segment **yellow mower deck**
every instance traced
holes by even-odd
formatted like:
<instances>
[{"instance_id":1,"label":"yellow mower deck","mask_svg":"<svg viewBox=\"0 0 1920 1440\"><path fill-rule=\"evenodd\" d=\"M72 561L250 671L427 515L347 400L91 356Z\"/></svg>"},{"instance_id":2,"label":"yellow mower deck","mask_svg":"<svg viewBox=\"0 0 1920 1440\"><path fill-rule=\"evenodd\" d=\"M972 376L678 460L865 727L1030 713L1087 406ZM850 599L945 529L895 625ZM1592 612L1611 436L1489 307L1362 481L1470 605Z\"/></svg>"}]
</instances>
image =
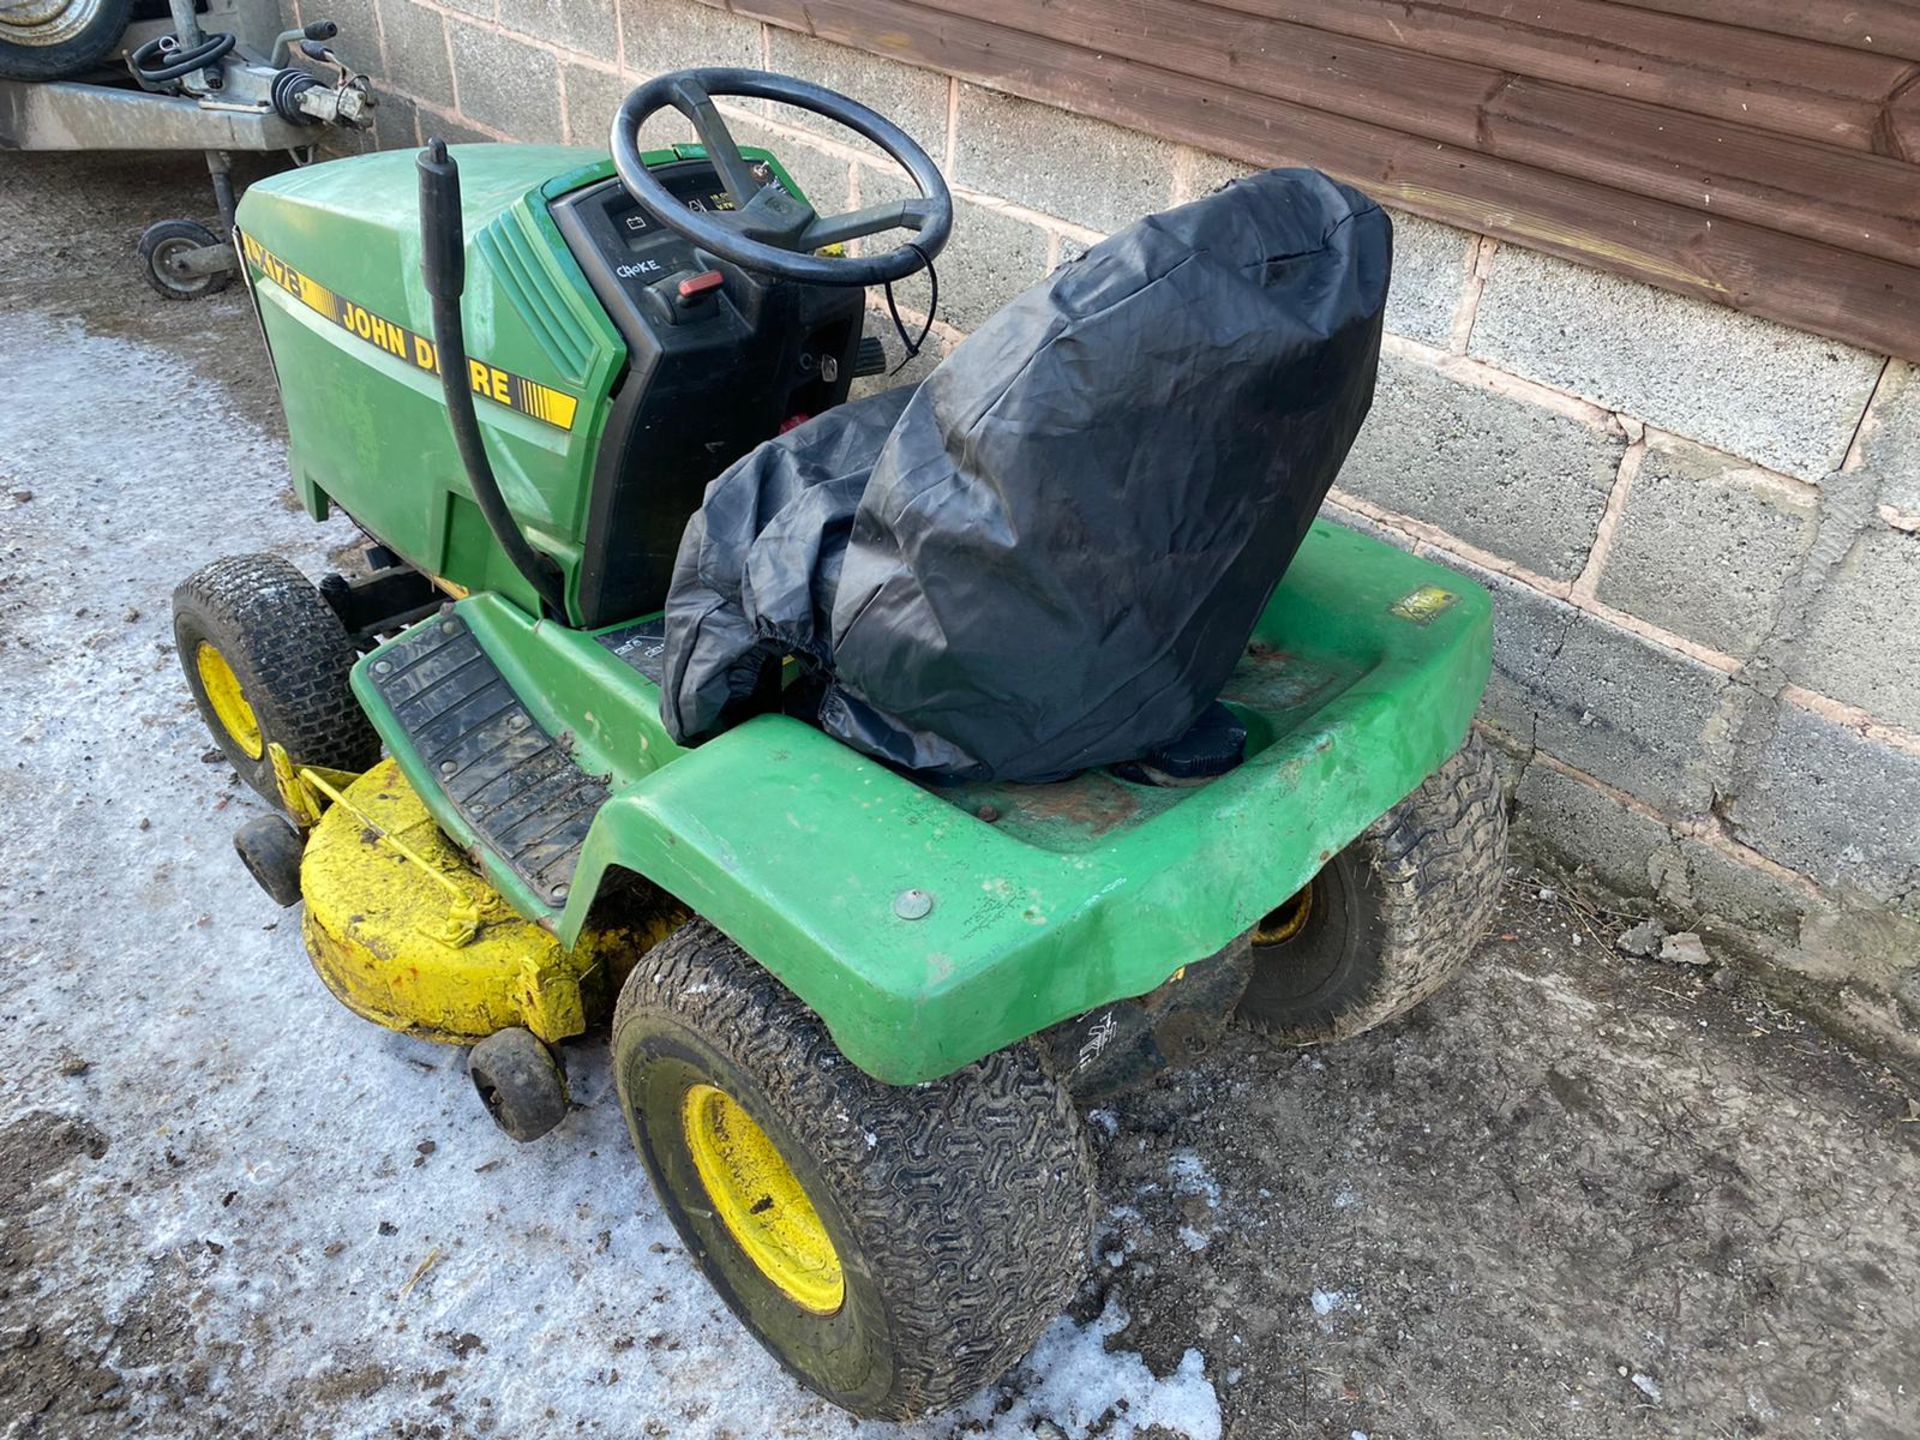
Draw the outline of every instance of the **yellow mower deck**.
<instances>
[{"instance_id":1,"label":"yellow mower deck","mask_svg":"<svg viewBox=\"0 0 1920 1440\"><path fill-rule=\"evenodd\" d=\"M631 924L585 929L571 951L541 927L518 917L443 834L390 758L348 784L314 824L302 859L303 935L314 966L329 989L348 1009L382 1026L442 1042L469 1044L508 1027L523 1026L548 1043L581 1033L605 1011L634 959L670 930L674 918L664 913Z\"/></svg>"}]
</instances>

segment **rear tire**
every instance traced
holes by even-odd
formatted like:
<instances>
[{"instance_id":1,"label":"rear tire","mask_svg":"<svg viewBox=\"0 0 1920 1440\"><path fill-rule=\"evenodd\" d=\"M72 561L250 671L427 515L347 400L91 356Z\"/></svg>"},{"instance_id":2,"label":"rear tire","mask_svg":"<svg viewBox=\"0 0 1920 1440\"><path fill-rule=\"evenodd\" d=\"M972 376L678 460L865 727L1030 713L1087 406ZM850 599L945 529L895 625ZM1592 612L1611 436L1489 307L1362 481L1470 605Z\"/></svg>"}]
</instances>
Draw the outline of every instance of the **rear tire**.
<instances>
[{"instance_id":1,"label":"rear tire","mask_svg":"<svg viewBox=\"0 0 1920 1440\"><path fill-rule=\"evenodd\" d=\"M267 745L282 744L294 763L361 773L379 760L380 740L351 692L350 675L357 655L338 617L298 569L276 555L258 554L219 559L195 573L176 589L173 599L175 644L194 701L221 749L242 779L275 804L279 798Z\"/></svg>"},{"instance_id":2,"label":"rear tire","mask_svg":"<svg viewBox=\"0 0 1920 1440\"><path fill-rule=\"evenodd\" d=\"M0 21L0 79L46 81L66 79L83 74L101 65L115 49L130 22L132 0L69 0L59 15L41 24L29 26L16 21ZM52 39L55 43L23 43L30 38L37 41Z\"/></svg>"},{"instance_id":3,"label":"rear tire","mask_svg":"<svg viewBox=\"0 0 1920 1440\"><path fill-rule=\"evenodd\" d=\"M1308 886L1268 915L1251 934L1254 973L1237 1012L1252 1028L1287 1044L1304 1045L1347 1039L1403 1014L1435 992L1457 973L1491 924L1504 874L1506 822L1498 768L1489 749L1474 735L1416 791L1385 814L1325 866Z\"/></svg>"},{"instance_id":4,"label":"rear tire","mask_svg":"<svg viewBox=\"0 0 1920 1440\"><path fill-rule=\"evenodd\" d=\"M818 1017L709 924L695 920L648 953L627 980L617 1009L612 1052L620 1096L634 1141L667 1213L706 1277L746 1327L801 1382L857 1416L905 1419L946 1408L1000 1377L1069 1303L1085 1270L1094 1192L1091 1159L1071 1098L1030 1042L1009 1047L939 1081L905 1088L881 1084L841 1057Z\"/></svg>"}]
</instances>

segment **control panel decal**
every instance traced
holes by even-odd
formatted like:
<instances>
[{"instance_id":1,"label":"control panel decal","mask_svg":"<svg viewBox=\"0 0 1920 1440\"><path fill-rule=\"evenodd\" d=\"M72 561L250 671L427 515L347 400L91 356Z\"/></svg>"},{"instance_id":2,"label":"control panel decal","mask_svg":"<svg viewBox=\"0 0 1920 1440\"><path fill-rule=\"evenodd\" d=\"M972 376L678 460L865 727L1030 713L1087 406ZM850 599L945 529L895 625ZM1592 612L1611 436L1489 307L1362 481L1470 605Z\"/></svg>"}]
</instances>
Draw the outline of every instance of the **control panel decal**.
<instances>
[{"instance_id":1,"label":"control panel decal","mask_svg":"<svg viewBox=\"0 0 1920 1440\"><path fill-rule=\"evenodd\" d=\"M360 339L428 373L439 374L438 356L432 340L366 309L292 267L251 236L240 234L244 255L249 266L316 313ZM562 430L571 430L578 408L577 397L476 359L469 359L470 386L477 395Z\"/></svg>"}]
</instances>

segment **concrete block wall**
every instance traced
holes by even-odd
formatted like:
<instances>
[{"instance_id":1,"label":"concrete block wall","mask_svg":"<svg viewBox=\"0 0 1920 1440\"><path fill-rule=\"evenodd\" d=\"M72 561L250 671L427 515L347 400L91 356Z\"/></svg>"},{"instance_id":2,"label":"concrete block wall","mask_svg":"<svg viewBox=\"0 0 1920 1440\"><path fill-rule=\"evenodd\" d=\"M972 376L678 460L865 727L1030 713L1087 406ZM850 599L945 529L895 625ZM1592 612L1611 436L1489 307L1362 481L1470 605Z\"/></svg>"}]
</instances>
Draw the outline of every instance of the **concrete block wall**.
<instances>
[{"instance_id":1,"label":"concrete block wall","mask_svg":"<svg viewBox=\"0 0 1920 1440\"><path fill-rule=\"evenodd\" d=\"M1496 670L1481 725L1510 757L1517 837L1536 856L1803 984L1809 1001L1896 1046L1920 1055L1920 384L1913 366L1403 214L1376 407L1328 505L1331 516L1454 567L1492 589L1499 613ZM643 77L686 65L747 65L794 73L846 92L899 120L941 162L959 201L928 352L902 378L919 375L1010 297L1138 215L1203 195L1245 168L1221 158L681 0L296 0L287 8L341 21L340 48L374 73L382 94L377 144L492 137L602 145L619 97ZM773 146L823 210L873 201L899 191L900 179L857 138L798 113L745 101L728 106L742 140ZM924 282L899 286L910 320L924 320ZM689 138L669 120L661 139Z\"/></svg>"}]
</instances>

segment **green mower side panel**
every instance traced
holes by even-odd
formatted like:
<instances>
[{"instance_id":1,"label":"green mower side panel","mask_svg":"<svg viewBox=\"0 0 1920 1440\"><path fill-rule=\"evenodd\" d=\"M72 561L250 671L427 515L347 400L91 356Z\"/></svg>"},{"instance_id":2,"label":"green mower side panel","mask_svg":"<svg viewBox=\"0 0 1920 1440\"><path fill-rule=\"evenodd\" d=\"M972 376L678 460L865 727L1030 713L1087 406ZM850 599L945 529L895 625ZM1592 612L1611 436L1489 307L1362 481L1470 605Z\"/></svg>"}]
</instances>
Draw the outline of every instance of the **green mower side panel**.
<instances>
[{"instance_id":1,"label":"green mower side panel","mask_svg":"<svg viewBox=\"0 0 1920 1440\"><path fill-rule=\"evenodd\" d=\"M432 338L431 303L421 275L419 177L412 149L360 155L271 177L249 188L237 211L247 275L282 392L295 490L316 519L337 504L411 565L464 591L497 593L532 611L538 599L490 534L464 473L446 413ZM449 147L459 166L466 245L466 283L462 307L479 423L504 497L530 542L560 563L574 613L594 472L628 349L549 214L548 201L614 174L605 152L573 147L477 143ZM649 166L701 158L701 146L648 152ZM767 162L791 190L791 179L768 152L747 148L741 153Z\"/></svg>"},{"instance_id":2,"label":"green mower side panel","mask_svg":"<svg viewBox=\"0 0 1920 1440\"><path fill-rule=\"evenodd\" d=\"M1434 771L1464 740L1491 668L1491 600L1482 588L1443 568L1346 529L1317 521L1280 586L1222 697L1250 730L1246 762L1197 788L1134 785L1097 770L1057 784L923 787L790 717L763 715L692 750L674 745L659 721L657 688L589 634L533 619L495 597L477 596L454 607L523 702L611 792L593 821L563 910L553 910L482 846L476 857L517 909L574 941L608 872L625 869L645 877L721 928L821 1015L847 1058L882 1081L904 1084L941 1077L992 1051L1108 1002L1150 992L1179 968L1216 953L1307 882L1327 860ZM355 669L354 688L405 772L442 825L471 850L475 841L367 674L380 649ZM910 890L932 897L922 917L897 899Z\"/></svg>"}]
</instances>

